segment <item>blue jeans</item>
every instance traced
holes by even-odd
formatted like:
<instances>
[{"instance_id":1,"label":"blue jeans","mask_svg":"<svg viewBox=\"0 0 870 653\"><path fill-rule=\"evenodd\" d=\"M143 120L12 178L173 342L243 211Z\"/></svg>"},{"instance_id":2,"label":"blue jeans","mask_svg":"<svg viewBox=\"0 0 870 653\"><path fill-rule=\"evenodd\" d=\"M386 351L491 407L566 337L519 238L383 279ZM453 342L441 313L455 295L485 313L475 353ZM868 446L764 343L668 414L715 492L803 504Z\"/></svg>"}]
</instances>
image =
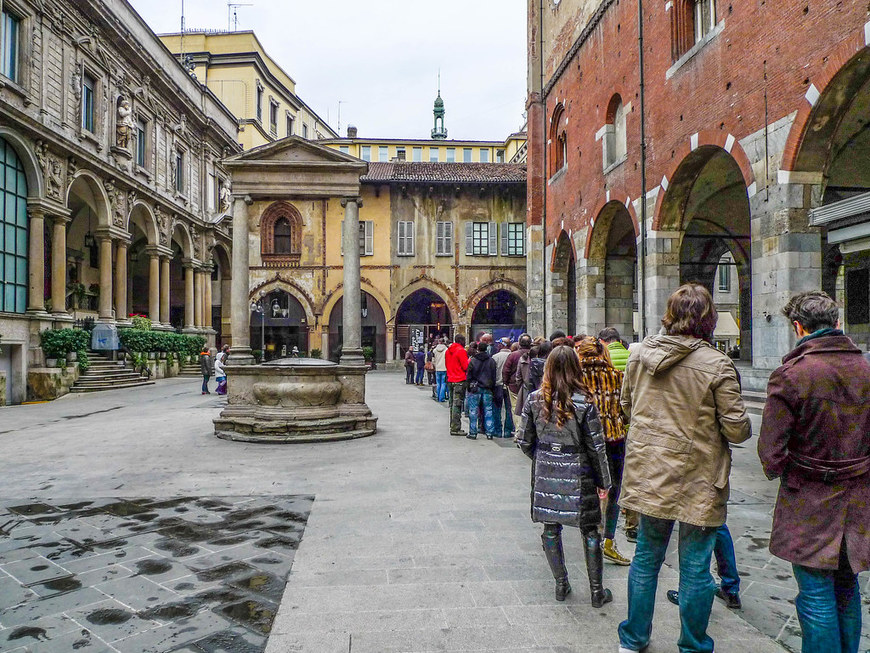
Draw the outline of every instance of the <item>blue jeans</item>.
<instances>
[{"instance_id":1,"label":"blue jeans","mask_svg":"<svg viewBox=\"0 0 870 653\"><path fill-rule=\"evenodd\" d=\"M861 602L857 576L851 569L846 554L845 542L841 550L838 570L821 570L793 564L794 573L799 589L795 604L802 631L802 653L857 653L862 629Z\"/></svg>"},{"instance_id":2,"label":"blue jeans","mask_svg":"<svg viewBox=\"0 0 870 653\"><path fill-rule=\"evenodd\" d=\"M494 415L493 408L493 394L491 390L481 388L475 393L468 393L469 431L469 435L476 436L478 431L478 408L482 405L484 413L484 422L486 434L491 435L495 433Z\"/></svg>"},{"instance_id":3,"label":"blue jeans","mask_svg":"<svg viewBox=\"0 0 870 653\"><path fill-rule=\"evenodd\" d=\"M210 375L205 375L204 373L203 377L202 390L203 393L209 393L208 384L210 377Z\"/></svg>"},{"instance_id":4,"label":"blue jeans","mask_svg":"<svg viewBox=\"0 0 870 653\"><path fill-rule=\"evenodd\" d=\"M494 405L494 425L495 429L493 433L498 437L502 437L503 431L507 438L513 433L514 428L509 391L503 386L496 386L493 393ZM504 413L504 418L502 421L502 413Z\"/></svg>"},{"instance_id":5,"label":"blue jeans","mask_svg":"<svg viewBox=\"0 0 870 653\"><path fill-rule=\"evenodd\" d=\"M720 587L726 594L733 595L739 595L740 579L737 568L733 540L729 530L727 524L723 524L716 532L715 544L713 552L717 562L718 571L721 581Z\"/></svg>"},{"instance_id":6,"label":"blue jeans","mask_svg":"<svg viewBox=\"0 0 870 653\"><path fill-rule=\"evenodd\" d=\"M441 402L445 401L447 392L447 371L435 371L436 379L436 392L438 401Z\"/></svg>"},{"instance_id":7,"label":"blue jeans","mask_svg":"<svg viewBox=\"0 0 870 653\"><path fill-rule=\"evenodd\" d=\"M677 643L680 653L711 653L714 649L714 642L706 632L716 587L710 572L710 565L717 527L701 527L679 522L679 607L681 623L681 633ZM641 514L637 545L630 569L628 581L628 618L619 625L618 632L621 647L639 652L650 643L658 576L675 522L651 517Z\"/></svg>"},{"instance_id":8,"label":"blue jeans","mask_svg":"<svg viewBox=\"0 0 870 653\"><path fill-rule=\"evenodd\" d=\"M423 383L424 369L425 368L418 368L416 374L415 384L420 385Z\"/></svg>"}]
</instances>

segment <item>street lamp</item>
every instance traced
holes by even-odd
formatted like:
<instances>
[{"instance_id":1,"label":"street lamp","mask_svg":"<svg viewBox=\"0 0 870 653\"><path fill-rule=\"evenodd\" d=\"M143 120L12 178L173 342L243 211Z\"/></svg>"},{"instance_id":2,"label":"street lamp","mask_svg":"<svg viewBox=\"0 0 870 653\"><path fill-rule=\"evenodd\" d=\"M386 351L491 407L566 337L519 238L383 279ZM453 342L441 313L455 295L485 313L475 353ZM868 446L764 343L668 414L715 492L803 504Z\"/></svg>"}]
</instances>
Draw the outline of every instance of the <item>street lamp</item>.
<instances>
[{"instance_id":1,"label":"street lamp","mask_svg":"<svg viewBox=\"0 0 870 653\"><path fill-rule=\"evenodd\" d=\"M251 303L250 309L252 313L256 313L260 316L261 326L261 360L265 360L265 346L264 341L265 319L266 314L263 305L263 295L261 292L259 299Z\"/></svg>"}]
</instances>

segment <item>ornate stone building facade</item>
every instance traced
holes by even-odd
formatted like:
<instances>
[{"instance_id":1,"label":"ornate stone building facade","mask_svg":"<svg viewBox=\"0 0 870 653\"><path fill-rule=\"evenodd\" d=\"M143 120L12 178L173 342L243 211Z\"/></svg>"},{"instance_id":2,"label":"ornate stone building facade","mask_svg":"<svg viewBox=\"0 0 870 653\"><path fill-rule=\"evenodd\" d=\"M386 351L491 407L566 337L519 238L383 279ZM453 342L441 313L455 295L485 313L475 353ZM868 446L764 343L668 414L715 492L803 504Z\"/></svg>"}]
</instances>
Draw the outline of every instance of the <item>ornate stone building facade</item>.
<instances>
[{"instance_id":1,"label":"ornate stone building facade","mask_svg":"<svg viewBox=\"0 0 870 653\"><path fill-rule=\"evenodd\" d=\"M124 327L131 313L147 314L158 328L180 327L212 336L221 329L221 318L212 321L213 306L228 305L230 242L226 224L220 218L230 209L228 174L220 160L238 151L238 122L220 102L181 67L126 1L108 6L99 0L59 1L2 0L3 65L0 74L0 182L3 233L0 272L0 373L5 372L8 400L15 403L26 398L27 378L43 365L38 334L43 329L63 326L88 318Z\"/></svg>"}]
</instances>

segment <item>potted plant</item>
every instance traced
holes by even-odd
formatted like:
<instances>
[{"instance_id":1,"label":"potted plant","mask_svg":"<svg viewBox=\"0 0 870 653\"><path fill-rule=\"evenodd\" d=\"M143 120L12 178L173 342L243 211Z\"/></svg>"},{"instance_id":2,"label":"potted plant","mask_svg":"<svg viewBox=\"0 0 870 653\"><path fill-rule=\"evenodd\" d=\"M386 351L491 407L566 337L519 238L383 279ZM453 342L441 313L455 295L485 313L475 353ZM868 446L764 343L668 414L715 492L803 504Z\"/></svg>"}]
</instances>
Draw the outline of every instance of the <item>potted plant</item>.
<instances>
[{"instance_id":1,"label":"potted plant","mask_svg":"<svg viewBox=\"0 0 870 653\"><path fill-rule=\"evenodd\" d=\"M310 353L310 357L318 359L322 358L322 350L321 350L317 348L313 348Z\"/></svg>"},{"instance_id":2,"label":"potted plant","mask_svg":"<svg viewBox=\"0 0 870 653\"><path fill-rule=\"evenodd\" d=\"M363 354L366 364L371 366L372 370L375 368L374 357L374 348L370 346L366 346L362 348Z\"/></svg>"}]
</instances>

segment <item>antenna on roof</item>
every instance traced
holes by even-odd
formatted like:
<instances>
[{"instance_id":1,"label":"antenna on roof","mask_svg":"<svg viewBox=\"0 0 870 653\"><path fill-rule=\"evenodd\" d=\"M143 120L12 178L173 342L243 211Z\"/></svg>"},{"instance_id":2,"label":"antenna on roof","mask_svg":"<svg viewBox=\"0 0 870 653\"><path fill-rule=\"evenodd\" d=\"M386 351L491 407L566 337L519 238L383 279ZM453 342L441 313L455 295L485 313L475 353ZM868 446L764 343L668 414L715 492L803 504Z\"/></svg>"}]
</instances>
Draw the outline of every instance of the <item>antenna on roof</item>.
<instances>
[{"instance_id":1,"label":"antenna on roof","mask_svg":"<svg viewBox=\"0 0 870 653\"><path fill-rule=\"evenodd\" d=\"M237 8L245 6L253 6L253 3L242 3L227 1L228 11L228 32L238 30L238 21Z\"/></svg>"}]
</instances>

